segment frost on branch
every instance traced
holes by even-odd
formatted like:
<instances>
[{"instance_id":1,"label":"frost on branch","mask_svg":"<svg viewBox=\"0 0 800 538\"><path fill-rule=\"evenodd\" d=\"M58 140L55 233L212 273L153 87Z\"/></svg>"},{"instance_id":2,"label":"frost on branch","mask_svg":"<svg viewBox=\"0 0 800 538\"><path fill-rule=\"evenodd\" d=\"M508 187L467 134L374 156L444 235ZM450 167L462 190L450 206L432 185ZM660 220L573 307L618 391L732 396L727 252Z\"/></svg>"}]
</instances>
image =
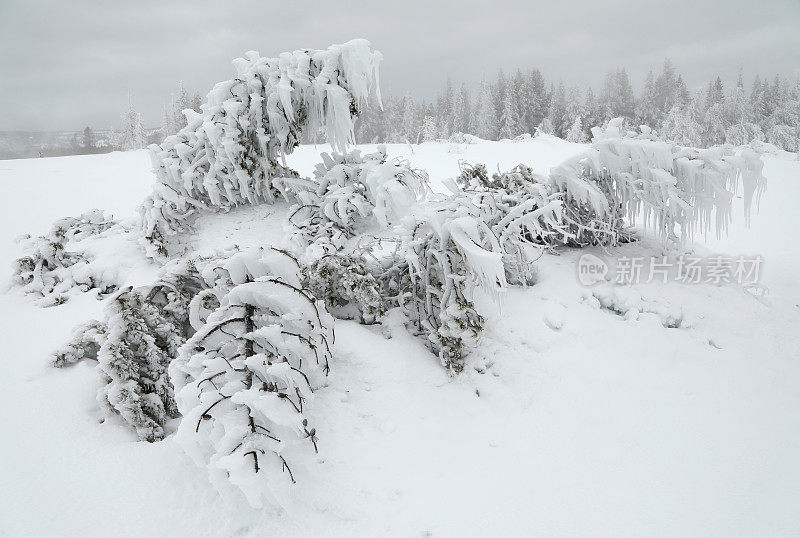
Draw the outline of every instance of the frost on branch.
<instances>
[{"instance_id":1,"label":"frost on branch","mask_svg":"<svg viewBox=\"0 0 800 538\"><path fill-rule=\"evenodd\" d=\"M75 288L85 291L97 288L101 296L113 292L116 288L115 282L104 282L102 276L95 273L90 266L91 258L82 251L71 251L66 247L75 245L88 238L105 232L118 224L100 210L94 209L84 213L79 217L65 217L56 221L45 236L24 236L20 241L26 255L14 261L12 282L26 293L41 296L41 305L48 306L61 304L67 301L69 293Z\"/></svg>"},{"instance_id":2,"label":"frost on branch","mask_svg":"<svg viewBox=\"0 0 800 538\"><path fill-rule=\"evenodd\" d=\"M242 204L270 203L280 196L289 196L274 179L297 177L297 173L285 167L284 158L298 145L302 128L308 128L312 133L324 128L329 141L336 151L342 151L353 138L353 117L366 105L371 92L377 93L379 53L371 50L368 41L358 39L323 50L302 50L282 54L277 58L265 58L252 51L233 62L238 72L235 78L217 84L208 95L201 114L186 110L187 126L161 144L149 147L157 180L153 191L140 208L147 252L152 257L167 257L170 237L184 231L198 211L226 210Z\"/></svg>"},{"instance_id":3,"label":"frost on branch","mask_svg":"<svg viewBox=\"0 0 800 538\"><path fill-rule=\"evenodd\" d=\"M332 319L321 303L301 287L293 258L276 251L257 250L239 255L225 265L233 286L222 299L219 308L209 315L206 322L185 344L169 369L176 388L178 404L183 416L176 439L200 466L207 468L212 482L226 496L239 489L254 508L279 500L286 485L296 481L294 461L317 449L316 430L309 425L305 410L328 371L331 358Z\"/></svg>"}]
</instances>

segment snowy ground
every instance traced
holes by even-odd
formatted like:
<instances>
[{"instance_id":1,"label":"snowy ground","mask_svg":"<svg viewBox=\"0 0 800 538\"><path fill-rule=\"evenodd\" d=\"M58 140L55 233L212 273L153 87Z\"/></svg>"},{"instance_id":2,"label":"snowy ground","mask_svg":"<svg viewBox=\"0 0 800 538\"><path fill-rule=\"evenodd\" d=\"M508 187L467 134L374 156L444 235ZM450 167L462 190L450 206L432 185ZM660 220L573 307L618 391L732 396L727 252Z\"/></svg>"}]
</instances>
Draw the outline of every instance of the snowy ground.
<instances>
[{"instance_id":1,"label":"snowy ground","mask_svg":"<svg viewBox=\"0 0 800 538\"><path fill-rule=\"evenodd\" d=\"M592 291L576 281L576 262L583 251L567 251L539 260L540 283L526 290L512 289L490 317L484 348L493 366L484 374L470 372L453 381L419 343L398 329L387 340L378 328L337 321L336 360L328 387L319 392L313 412L321 443L320 458L295 488L296 498L284 514L232 511L170 438L157 444L137 443L124 427L98 423L93 365L83 364L62 371L48 367L49 353L67 338L73 325L99 314L103 305L88 293L55 308L40 309L15 291L0 295L3 379L0 460L0 536L553 536L797 536L800 532L800 339L800 245L796 238L796 208L800 207L800 161L764 156L769 187L749 230L737 206L729 237L698 242L696 253L759 254L764 258L762 282L771 292L763 302L735 285L639 284L616 293L642 295L645 307L679 314L682 326L668 329L658 314L643 314L633 321L592 305ZM96 207L130 218L153 182L146 151L130 153L0 162L3 195L0 232L4 268L19 254L12 238L23 233L44 233L55 218ZM543 173L582 147L541 137L525 143L389 145L390 156L403 155L437 181L457 174L459 158L506 169L522 161ZM248 208L201 221L189 244L197 251L280 239L281 206ZM656 242L648 240L594 253L608 257L661 254ZM134 252L107 252L109 260L123 262L130 278L154 269ZM301 147L288 161L303 174L310 174L323 147Z\"/></svg>"}]
</instances>

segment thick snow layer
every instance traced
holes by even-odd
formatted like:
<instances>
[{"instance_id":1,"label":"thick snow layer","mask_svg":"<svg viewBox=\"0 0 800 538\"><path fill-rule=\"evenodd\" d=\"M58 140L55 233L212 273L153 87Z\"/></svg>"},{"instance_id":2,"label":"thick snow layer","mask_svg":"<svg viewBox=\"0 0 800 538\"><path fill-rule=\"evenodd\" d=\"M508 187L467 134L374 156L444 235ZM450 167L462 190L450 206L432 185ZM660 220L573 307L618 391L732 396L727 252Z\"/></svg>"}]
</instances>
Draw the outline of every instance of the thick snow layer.
<instances>
[{"instance_id":1,"label":"thick snow layer","mask_svg":"<svg viewBox=\"0 0 800 538\"><path fill-rule=\"evenodd\" d=\"M508 290L500 310L491 312L484 343L485 374L471 370L451 380L434 357L398 323L383 327L336 321L335 359L326 386L317 391L310 419L318 430L320 454L306 469L298 469L285 512L256 513L226 506L206 477L169 437L161 443L140 443L121 423L98 424L95 366L85 363L61 371L49 367L49 353L66 341L75 325L99 314L104 303L85 293L55 308L40 308L15 290L0 296L0 332L3 362L0 530L2 536L453 536L795 536L800 534L800 420L800 335L800 244L796 239L796 213L800 203L800 162L764 155L764 173L770 184L749 229L744 228L741 204L735 204L729 236L694 245L696 254L762 255L763 281L771 293L762 301L734 285L637 284L614 295L578 284L576 262L587 251L604 258L661 255L660 244L651 239L610 249L565 250L537 261L538 282L529 288ZM5 189L0 216L1 265L7 267L19 253L11 240L20 233L45 233L54 219L98 206L123 219L132 216L154 181L146 151L102 155L0 162L0 177ZM442 179L456 176L460 159L506 170L522 161L542 173L587 147L544 137L517 143L389 145L389 156L403 156L428 171L436 189L444 190ZM195 253L282 240L281 205L240 209L199 221L187 243ZM131 282L149 268L146 258L109 244L104 251L129 269L120 275ZM304 175L311 175L325 145L299 147L286 161Z\"/></svg>"}]
</instances>

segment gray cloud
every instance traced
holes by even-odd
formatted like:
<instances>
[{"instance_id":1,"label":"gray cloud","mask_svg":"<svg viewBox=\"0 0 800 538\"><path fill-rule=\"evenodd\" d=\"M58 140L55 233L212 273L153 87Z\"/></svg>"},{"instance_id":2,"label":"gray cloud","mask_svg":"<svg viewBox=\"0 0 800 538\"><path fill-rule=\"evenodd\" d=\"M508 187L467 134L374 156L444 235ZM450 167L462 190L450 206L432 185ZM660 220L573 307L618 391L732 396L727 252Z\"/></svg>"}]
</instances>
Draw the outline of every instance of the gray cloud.
<instances>
[{"instance_id":1,"label":"gray cloud","mask_svg":"<svg viewBox=\"0 0 800 538\"><path fill-rule=\"evenodd\" d=\"M665 57L670 57L693 89L717 74L731 82L741 67L747 75L800 77L800 1L780 0L758 3L747 0L707 1L562 0L550 2L511 1L440 3L430 1L374 2L168 2L147 0L131 3L85 0L71 2L4 0L0 4L0 111L0 130L78 129L87 124L99 128L118 124L129 90L149 126L160 122L161 107L181 79L188 88L205 92L216 82L234 73L229 61L251 48L269 56L302 47L317 48L363 36L384 53L382 88L386 92L432 98L449 74L455 81L477 82L483 72L492 78L498 69L539 67L548 79L599 86L606 71L618 66L627 66L634 84L641 82L649 69L657 70Z\"/></svg>"}]
</instances>

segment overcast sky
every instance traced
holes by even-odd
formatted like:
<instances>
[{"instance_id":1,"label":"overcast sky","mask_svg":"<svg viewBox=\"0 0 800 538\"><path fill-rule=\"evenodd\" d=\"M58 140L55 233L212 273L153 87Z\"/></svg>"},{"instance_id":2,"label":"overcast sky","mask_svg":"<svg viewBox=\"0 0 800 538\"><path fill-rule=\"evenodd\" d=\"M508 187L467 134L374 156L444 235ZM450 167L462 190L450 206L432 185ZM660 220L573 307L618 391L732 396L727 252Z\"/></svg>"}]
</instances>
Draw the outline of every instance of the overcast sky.
<instances>
[{"instance_id":1,"label":"overcast sky","mask_svg":"<svg viewBox=\"0 0 800 538\"><path fill-rule=\"evenodd\" d=\"M618 66L626 66L637 91L649 69L657 70L665 57L671 58L693 91L718 74L731 82L742 67L748 82L756 75L800 77L800 0L683 0L671 1L623 0L483 1L435 2L431 0L382 2L226 1L202 2L75 0L70 1L0 0L0 130L64 130L118 126L129 89L148 126L159 125L162 106L179 81L204 95L215 82L233 76L232 59L251 49L268 56L299 48L320 48L357 37L366 38L385 55L381 70L382 91L431 99L449 74L456 82L476 83L482 72L493 78L498 69L539 67L548 80L599 87L605 72Z\"/></svg>"}]
</instances>

